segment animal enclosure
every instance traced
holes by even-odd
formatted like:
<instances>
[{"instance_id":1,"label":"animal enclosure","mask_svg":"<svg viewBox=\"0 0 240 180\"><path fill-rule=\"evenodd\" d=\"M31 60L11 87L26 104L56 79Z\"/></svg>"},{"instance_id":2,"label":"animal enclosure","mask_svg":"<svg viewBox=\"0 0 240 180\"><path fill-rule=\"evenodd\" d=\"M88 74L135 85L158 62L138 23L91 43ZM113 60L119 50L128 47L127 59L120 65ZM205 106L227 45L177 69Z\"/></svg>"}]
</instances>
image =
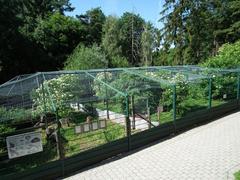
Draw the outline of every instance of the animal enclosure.
<instances>
[{"instance_id":1,"label":"animal enclosure","mask_svg":"<svg viewBox=\"0 0 240 180\"><path fill-rule=\"evenodd\" d=\"M33 74L18 76L0 86L0 127L1 131L0 148L0 174L6 176L16 173L26 171L45 164L74 157L80 153L83 153L97 147L127 138L127 148L131 150L131 137L146 131L156 128L165 124L172 124L175 131L178 127L178 120L192 113L215 107L238 100L240 96L240 69L218 69L204 68L196 66L163 66L161 67L149 67L106 69L75 71L42 72ZM7 137L29 133L40 133L41 137L42 150L28 155L22 155L19 149L7 146ZM17 158L9 158L10 148Z\"/></svg>"}]
</instances>

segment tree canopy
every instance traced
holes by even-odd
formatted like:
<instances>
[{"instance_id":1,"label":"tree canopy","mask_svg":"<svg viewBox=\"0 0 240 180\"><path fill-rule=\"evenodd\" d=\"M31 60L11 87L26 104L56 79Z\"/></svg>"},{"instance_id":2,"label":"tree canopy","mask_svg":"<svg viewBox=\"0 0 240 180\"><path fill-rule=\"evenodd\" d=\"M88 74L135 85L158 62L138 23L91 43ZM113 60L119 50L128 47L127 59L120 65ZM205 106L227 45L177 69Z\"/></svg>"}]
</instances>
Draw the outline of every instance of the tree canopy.
<instances>
[{"instance_id":1,"label":"tree canopy","mask_svg":"<svg viewBox=\"0 0 240 180\"><path fill-rule=\"evenodd\" d=\"M154 27L151 23L147 22L138 14L130 12L125 12L121 17L113 16L106 16L100 7L93 8L74 17L67 16L65 12L73 11L74 9L69 0L27 0L18 0L12 1L0 0L1 9L0 24L0 82L3 82L17 75L22 74L33 73L37 71L47 71L72 68L82 69L97 68L103 67L107 68L149 65L162 65L195 64L202 63L207 61L209 65L216 62L215 55L217 59L225 51L233 53L227 57L235 63L235 59L229 57L235 57L234 52L230 50L231 45L223 45L227 43L231 44L237 42L240 38L240 0L165 0L163 9L160 13L160 20L163 24L161 29ZM235 43L232 48L238 50L239 43ZM225 67L231 67L227 65L221 64ZM226 63L231 61L226 60Z\"/></svg>"}]
</instances>

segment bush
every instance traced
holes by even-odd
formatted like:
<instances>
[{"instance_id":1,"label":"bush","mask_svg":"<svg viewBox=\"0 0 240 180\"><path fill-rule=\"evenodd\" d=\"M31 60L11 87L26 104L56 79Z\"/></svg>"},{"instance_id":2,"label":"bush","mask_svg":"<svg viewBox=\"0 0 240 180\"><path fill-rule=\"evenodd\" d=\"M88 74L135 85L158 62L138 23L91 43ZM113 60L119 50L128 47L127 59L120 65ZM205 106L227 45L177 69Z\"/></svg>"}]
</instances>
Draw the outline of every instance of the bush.
<instances>
[{"instance_id":1,"label":"bush","mask_svg":"<svg viewBox=\"0 0 240 180\"><path fill-rule=\"evenodd\" d=\"M232 44L225 44L221 47L220 48L217 55L213 57L210 57L205 63L201 64L206 67L219 68L235 68L240 67L240 41L238 41Z\"/></svg>"},{"instance_id":2,"label":"bush","mask_svg":"<svg viewBox=\"0 0 240 180\"><path fill-rule=\"evenodd\" d=\"M94 45L91 47L86 47L82 45L78 45L73 52L68 58L66 62L65 63L65 69L68 70L77 70L94 69L107 67L107 62L103 53L102 52L101 48L96 45Z\"/></svg>"},{"instance_id":3,"label":"bush","mask_svg":"<svg viewBox=\"0 0 240 180\"><path fill-rule=\"evenodd\" d=\"M26 109L16 108L12 108L7 110L6 108L2 107L0 107L0 121L8 123L12 123L12 124L16 123L20 123L25 121L34 119L39 116L39 113L36 111L31 110L33 109Z\"/></svg>"},{"instance_id":4,"label":"bush","mask_svg":"<svg viewBox=\"0 0 240 180\"><path fill-rule=\"evenodd\" d=\"M44 81L42 85L37 89L32 91L32 97L33 101L37 106L37 110L40 111L44 112L46 109L46 112L54 112L55 108L58 110L58 115L62 118L68 117L70 112L74 110L71 106L71 103L79 103L78 100L87 96L91 96L91 92L92 92L90 84L86 82L85 76L74 75L72 74L65 74L55 78Z\"/></svg>"}]
</instances>

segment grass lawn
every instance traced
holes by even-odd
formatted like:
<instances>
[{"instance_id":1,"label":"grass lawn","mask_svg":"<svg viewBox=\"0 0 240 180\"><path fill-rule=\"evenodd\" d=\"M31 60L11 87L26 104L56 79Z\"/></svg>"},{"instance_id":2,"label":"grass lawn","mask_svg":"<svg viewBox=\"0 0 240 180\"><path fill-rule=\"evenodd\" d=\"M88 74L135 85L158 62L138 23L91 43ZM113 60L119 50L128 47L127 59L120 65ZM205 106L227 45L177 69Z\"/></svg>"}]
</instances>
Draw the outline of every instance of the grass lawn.
<instances>
[{"instance_id":1,"label":"grass lawn","mask_svg":"<svg viewBox=\"0 0 240 180\"><path fill-rule=\"evenodd\" d=\"M240 180L240 171L239 171L234 174L235 178L235 180Z\"/></svg>"},{"instance_id":2,"label":"grass lawn","mask_svg":"<svg viewBox=\"0 0 240 180\"><path fill-rule=\"evenodd\" d=\"M160 115L160 121L158 120L158 116L157 113L152 114L150 118L151 118L151 121L157 121L161 122L159 123L162 124L168 122L173 121L173 113L171 112L162 112Z\"/></svg>"},{"instance_id":3,"label":"grass lawn","mask_svg":"<svg viewBox=\"0 0 240 180\"><path fill-rule=\"evenodd\" d=\"M111 122L112 121L107 121L107 128L89 132L88 133L76 134L74 131L74 127L67 127L61 130L62 137L64 138L65 154L66 157L68 157L88 149L116 140L125 136L125 127L119 124Z\"/></svg>"},{"instance_id":4,"label":"grass lawn","mask_svg":"<svg viewBox=\"0 0 240 180\"><path fill-rule=\"evenodd\" d=\"M109 111L113 111L114 112L123 114L124 113L122 109L121 104L120 102L109 102L108 109L109 107ZM94 103L94 107L98 108L99 109L104 110L106 109L106 105L102 102L96 102L98 103Z\"/></svg>"}]
</instances>

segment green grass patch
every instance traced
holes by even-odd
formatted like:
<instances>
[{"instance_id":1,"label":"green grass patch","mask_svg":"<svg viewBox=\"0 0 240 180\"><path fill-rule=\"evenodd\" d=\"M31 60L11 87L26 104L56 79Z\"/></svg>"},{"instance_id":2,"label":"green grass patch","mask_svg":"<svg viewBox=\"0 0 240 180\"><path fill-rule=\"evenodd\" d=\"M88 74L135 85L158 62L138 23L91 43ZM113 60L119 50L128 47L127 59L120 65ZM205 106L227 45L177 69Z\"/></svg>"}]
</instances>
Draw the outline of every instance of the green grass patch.
<instances>
[{"instance_id":1,"label":"green grass patch","mask_svg":"<svg viewBox=\"0 0 240 180\"><path fill-rule=\"evenodd\" d=\"M125 127L119 124L109 121L107 122L107 126L105 129L101 129L94 131L89 132L80 134L76 134L74 128L75 127L68 127L64 129L61 130L61 134L64 140L65 151L65 155L68 157L74 155L91 148L96 147L103 144L116 140L125 136Z\"/></svg>"},{"instance_id":2,"label":"green grass patch","mask_svg":"<svg viewBox=\"0 0 240 180\"><path fill-rule=\"evenodd\" d=\"M158 116L157 113L152 114L150 118L151 118L151 121L157 121L161 123L159 124L162 124L168 122L173 121L173 113L171 112L164 112L160 113L160 120L158 120Z\"/></svg>"},{"instance_id":3,"label":"green grass patch","mask_svg":"<svg viewBox=\"0 0 240 180\"><path fill-rule=\"evenodd\" d=\"M123 113L122 106L121 108L121 103L119 102L109 102L108 106L109 110L110 111L118 113ZM106 104L103 103L105 102L96 102L98 103L94 103L94 106L99 109L104 110L106 110Z\"/></svg>"}]
</instances>

